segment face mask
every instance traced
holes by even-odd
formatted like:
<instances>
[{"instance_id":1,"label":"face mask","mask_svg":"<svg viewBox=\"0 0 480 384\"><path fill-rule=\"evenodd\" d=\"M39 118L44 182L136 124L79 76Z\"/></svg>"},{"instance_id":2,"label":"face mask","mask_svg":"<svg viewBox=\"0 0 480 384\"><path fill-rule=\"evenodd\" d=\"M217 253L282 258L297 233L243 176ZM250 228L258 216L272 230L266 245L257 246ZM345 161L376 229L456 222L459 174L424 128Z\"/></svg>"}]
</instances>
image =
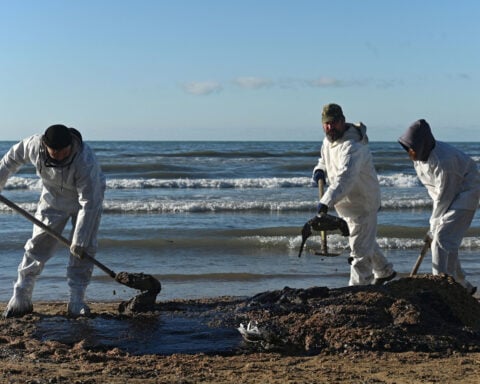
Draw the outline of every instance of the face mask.
<instances>
[{"instance_id":1,"label":"face mask","mask_svg":"<svg viewBox=\"0 0 480 384\"><path fill-rule=\"evenodd\" d=\"M44 151L45 159L44 164L46 167L59 168L68 167L73 161L76 155L77 154L71 154L65 158L61 160L57 160L52 158L48 153L48 152L44 146L42 149L43 153Z\"/></svg>"}]
</instances>

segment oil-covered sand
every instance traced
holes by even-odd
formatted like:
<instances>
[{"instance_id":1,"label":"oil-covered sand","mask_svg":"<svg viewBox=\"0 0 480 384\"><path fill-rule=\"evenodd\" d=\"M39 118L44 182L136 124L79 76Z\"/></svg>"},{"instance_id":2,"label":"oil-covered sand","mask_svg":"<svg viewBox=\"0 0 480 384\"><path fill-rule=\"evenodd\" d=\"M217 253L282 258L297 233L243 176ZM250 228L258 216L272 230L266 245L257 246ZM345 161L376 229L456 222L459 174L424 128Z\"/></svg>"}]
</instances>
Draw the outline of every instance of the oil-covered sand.
<instances>
[{"instance_id":1,"label":"oil-covered sand","mask_svg":"<svg viewBox=\"0 0 480 384\"><path fill-rule=\"evenodd\" d=\"M90 319L67 319L65 303L34 303L34 313L18 319L3 319L0 334L0 382L15 383L221 383L229 382L260 383L477 383L480 372L480 303L448 277L424 275L411 278L402 278L384 286L352 287L333 289L318 287L303 290L289 289L262 293L248 298L223 297L200 300L157 301L153 312L127 315L119 311L119 303L90 303L93 315ZM245 342L237 330L241 322L245 325L256 320L260 334L254 342Z\"/></svg>"}]
</instances>

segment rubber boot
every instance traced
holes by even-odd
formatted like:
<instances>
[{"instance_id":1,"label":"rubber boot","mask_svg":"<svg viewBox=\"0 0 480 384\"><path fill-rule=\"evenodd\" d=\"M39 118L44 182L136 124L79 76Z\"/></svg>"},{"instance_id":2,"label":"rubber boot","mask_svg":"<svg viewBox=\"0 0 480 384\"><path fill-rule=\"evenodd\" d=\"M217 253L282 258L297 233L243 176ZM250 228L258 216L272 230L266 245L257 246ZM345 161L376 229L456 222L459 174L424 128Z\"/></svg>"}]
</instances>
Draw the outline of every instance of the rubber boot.
<instances>
[{"instance_id":1,"label":"rubber boot","mask_svg":"<svg viewBox=\"0 0 480 384\"><path fill-rule=\"evenodd\" d=\"M89 306L85 303L84 298L85 296L86 286L74 286L70 288L70 298L69 302L67 306L67 312L69 317L75 318L83 316L86 317L90 316L90 310Z\"/></svg>"},{"instance_id":2,"label":"rubber boot","mask_svg":"<svg viewBox=\"0 0 480 384\"><path fill-rule=\"evenodd\" d=\"M14 286L14 290L13 295L8 303L3 315L4 318L21 317L25 315L33 312L32 296L35 280L36 279L29 277L25 278L19 277L17 281Z\"/></svg>"}]
</instances>

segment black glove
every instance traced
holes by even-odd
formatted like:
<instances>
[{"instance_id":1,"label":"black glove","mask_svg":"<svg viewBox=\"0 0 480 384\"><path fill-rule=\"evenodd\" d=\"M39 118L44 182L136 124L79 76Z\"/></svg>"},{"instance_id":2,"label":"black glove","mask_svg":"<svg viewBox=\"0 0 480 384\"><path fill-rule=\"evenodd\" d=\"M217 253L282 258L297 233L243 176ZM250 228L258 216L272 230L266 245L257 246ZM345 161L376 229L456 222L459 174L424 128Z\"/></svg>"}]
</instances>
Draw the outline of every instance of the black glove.
<instances>
[{"instance_id":1,"label":"black glove","mask_svg":"<svg viewBox=\"0 0 480 384\"><path fill-rule=\"evenodd\" d=\"M70 247L70 252L75 256L81 259L83 259L86 254L87 254L86 249L85 247L80 246L73 244Z\"/></svg>"},{"instance_id":2,"label":"black glove","mask_svg":"<svg viewBox=\"0 0 480 384\"><path fill-rule=\"evenodd\" d=\"M317 213L322 214L326 214L328 210L328 206L324 204L320 203L319 203L317 207Z\"/></svg>"},{"instance_id":3,"label":"black glove","mask_svg":"<svg viewBox=\"0 0 480 384\"><path fill-rule=\"evenodd\" d=\"M315 171L312 177L312 184L315 184L313 185L318 186L318 181L321 180L322 180L325 185L326 181L324 170L319 169Z\"/></svg>"},{"instance_id":4,"label":"black glove","mask_svg":"<svg viewBox=\"0 0 480 384\"><path fill-rule=\"evenodd\" d=\"M430 246L433 240L433 235L431 231L429 230L425 236L424 241L424 242L429 244Z\"/></svg>"}]
</instances>

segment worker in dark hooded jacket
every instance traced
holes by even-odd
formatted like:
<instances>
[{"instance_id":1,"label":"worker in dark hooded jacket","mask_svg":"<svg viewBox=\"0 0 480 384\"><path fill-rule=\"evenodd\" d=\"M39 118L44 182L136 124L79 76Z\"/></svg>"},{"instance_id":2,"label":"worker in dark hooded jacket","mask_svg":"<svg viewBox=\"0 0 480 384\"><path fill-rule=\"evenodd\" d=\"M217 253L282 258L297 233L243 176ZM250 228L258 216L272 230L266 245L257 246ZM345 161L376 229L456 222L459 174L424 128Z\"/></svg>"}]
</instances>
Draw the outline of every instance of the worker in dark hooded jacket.
<instances>
[{"instance_id":1,"label":"worker in dark hooded jacket","mask_svg":"<svg viewBox=\"0 0 480 384\"><path fill-rule=\"evenodd\" d=\"M432 240L431 246L432 254L432 271L434 275L443 273L451 276L471 294L475 293L476 287L467 281L458 256L458 250L465 234L471 223L479 203L480 195L480 175L474 160L461 151L446 143L434 139L429 123L422 119L414 122L398 140L413 161L414 167L419 178L426 188L433 201L433 210L429 221L430 225L429 234Z\"/></svg>"},{"instance_id":2,"label":"worker in dark hooded jacket","mask_svg":"<svg viewBox=\"0 0 480 384\"><path fill-rule=\"evenodd\" d=\"M92 262L82 257L84 253L94 257L97 247L97 232L99 227L105 188L105 178L92 149L83 141L80 133L75 128L68 128L60 123L49 127L44 134L37 134L24 139L10 148L0 161L0 192L10 176L15 173L25 164L32 164L42 182L42 189L35 217L60 234L70 219L72 223L70 258L67 270L67 279L70 291L70 296L67 311L70 317L89 316L90 310L85 301L85 291L90 281L93 269ZM53 255L59 242L39 226L34 226L32 237L27 241L23 258L18 268L18 278L14 285L13 294L4 313L4 317L20 317L33 311L32 294L36 280L47 262Z\"/></svg>"}]
</instances>

